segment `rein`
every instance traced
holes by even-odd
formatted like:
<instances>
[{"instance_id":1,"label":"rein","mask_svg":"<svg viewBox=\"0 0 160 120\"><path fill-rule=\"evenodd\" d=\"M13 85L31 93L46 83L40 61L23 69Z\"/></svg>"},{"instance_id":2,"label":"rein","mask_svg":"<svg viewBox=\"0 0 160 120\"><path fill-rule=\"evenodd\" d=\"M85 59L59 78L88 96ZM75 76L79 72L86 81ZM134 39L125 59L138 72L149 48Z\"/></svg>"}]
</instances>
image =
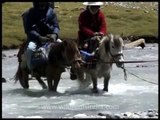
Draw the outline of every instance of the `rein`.
<instances>
[{"instance_id":1,"label":"rein","mask_svg":"<svg viewBox=\"0 0 160 120\"><path fill-rule=\"evenodd\" d=\"M72 59L71 64L78 62L82 62L82 59L80 58L74 60L73 61Z\"/></svg>"},{"instance_id":2,"label":"rein","mask_svg":"<svg viewBox=\"0 0 160 120\"><path fill-rule=\"evenodd\" d=\"M117 64L119 62L116 62L114 57L123 56L124 58L123 53L120 53L115 55L114 56L111 52L109 48L109 52L113 59L113 62ZM127 80L127 76L126 69L124 67L124 62L123 65L120 67L123 69L124 75L124 79ZM122 63L122 62L121 61L121 63Z\"/></svg>"},{"instance_id":3,"label":"rein","mask_svg":"<svg viewBox=\"0 0 160 120\"><path fill-rule=\"evenodd\" d=\"M132 75L138 78L139 78L139 79L152 84L158 85L158 83L152 82L146 79L142 78L141 78L138 76L132 73L125 69L126 68L120 67Z\"/></svg>"},{"instance_id":4,"label":"rein","mask_svg":"<svg viewBox=\"0 0 160 120\"><path fill-rule=\"evenodd\" d=\"M127 80L127 75L126 71L132 75L138 78L139 78L139 79L152 84L159 85L157 83L153 82L150 81L145 79L141 78L138 76L132 73L127 70L126 69L124 65L124 63L139 63L152 62L156 62L159 60L150 60L146 61L142 60L138 61L125 61L117 62L115 61L115 57L120 56L122 55L123 57L123 53L120 53L115 55L114 56L111 52L109 48L109 52L113 59L113 61L109 62L102 62L102 61L98 63L108 63L106 64L113 63L117 63L115 64L119 63L123 63L123 65L119 68L122 68L124 73L124 79Z\"/></svg>"}]
</instances>

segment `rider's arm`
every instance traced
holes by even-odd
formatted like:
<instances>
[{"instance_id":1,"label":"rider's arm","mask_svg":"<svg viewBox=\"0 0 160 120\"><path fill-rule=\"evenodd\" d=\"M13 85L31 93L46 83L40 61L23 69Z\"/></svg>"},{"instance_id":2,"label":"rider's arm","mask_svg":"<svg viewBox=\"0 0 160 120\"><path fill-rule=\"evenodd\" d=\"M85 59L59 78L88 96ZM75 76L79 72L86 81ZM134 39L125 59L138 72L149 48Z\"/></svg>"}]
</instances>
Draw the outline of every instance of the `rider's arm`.
<instances>
[{"instance_id":1,"label":"rider's arm","mask_svg":"<svg viewBox=\"0 0 160 120\"><path fill-rule=\"evenodd\" d=\"M48 25L49 28L52 32L52 34L56 34L58 39L60 29L59 26L57 16L54 10L55 9L49 8L48 12L47 13L47 20L49 23L49 27Z\"/></svg>"},{"instance_id":2,"label":"rider's arm","mask_svg":"<svg viewBox=\"0 0 160 120\"><path fill-rule=\"evenodd\" d=\"M104 35L108 34L107 33L107 24L104 14L100 11L99 15L100 23L99 32Z\"/></svg>"},{"instance_id":3,"label":"rider's arm","mask_svg":"<svg viewBox=\"0 0 160 120\"><path fill-rule=\"evenodd\" d=\"M37 41L39 40L39 36L40 36L38 32L36 31L36 27L34 27L35 25L33 23L33 18L32 20L33 16L33 12L32 14L33 10L32 8L23 13L22 17L23 21L23 24L25 32L27 35L28 39L32 40Z\"/></svg>"}]
</instances>

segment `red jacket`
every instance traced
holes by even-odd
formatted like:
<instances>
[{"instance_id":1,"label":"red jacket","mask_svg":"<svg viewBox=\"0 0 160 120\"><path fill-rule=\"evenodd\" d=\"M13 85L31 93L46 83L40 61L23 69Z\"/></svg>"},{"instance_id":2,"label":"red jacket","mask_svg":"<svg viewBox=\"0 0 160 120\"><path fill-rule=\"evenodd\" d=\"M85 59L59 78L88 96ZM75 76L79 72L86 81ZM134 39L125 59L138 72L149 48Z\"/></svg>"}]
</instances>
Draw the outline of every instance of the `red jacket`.
<instances>
[{"instance_id":1,"label":"red jacket","mask_svg":"<svg viewBox=\"0 0 160 120\"><path fill-rule=\"evenodd\" d=\"M86 10L81 13L78 20L79 28L78 34L79 44L83 44L84 43L83 41L89 38L93 37L94 32L102 32L104 35L107 34L107 24L105 19L105 15L103 14L101 10L100 10L94 15L91 14L87 8Z\"/></svg>"}]
</instances>

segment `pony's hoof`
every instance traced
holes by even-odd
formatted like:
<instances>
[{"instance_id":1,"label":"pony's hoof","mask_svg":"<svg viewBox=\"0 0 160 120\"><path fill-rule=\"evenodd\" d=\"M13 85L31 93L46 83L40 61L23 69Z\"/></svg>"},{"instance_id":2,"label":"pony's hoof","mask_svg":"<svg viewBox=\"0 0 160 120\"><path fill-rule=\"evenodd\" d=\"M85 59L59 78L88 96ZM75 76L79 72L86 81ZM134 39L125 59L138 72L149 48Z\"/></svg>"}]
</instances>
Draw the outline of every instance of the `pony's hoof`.
<instances>
[{"instance_id":1,"label":"pony's hoof","mask_svg":"<svg viewBox=\"0 0 160 120\"><path fill-rule=\"evenodd\" d=\"M23 86L24 89L28 89L30 87L28 86Z\"/></svg>"},{"instance_id":2,"label":"pony's hoof","mask_svg":"<svg viewBox=\"0 0 160 120\"><path fill-rule=\"evenodd\" d=\"M43 89L47 89L48 88L46 84L43 84L41 85Z\"/></svg>"},{"instance_id":3,"label":"pony's hoof","mask_svg":"<svg viewBox=\"0 0 160 120\"><path fill-rule=\"evenodd\" d=\"M108 89L104 88L103 91L108 92Z\"/></svg>"},{"instance_id":4,"label":"pony's hoof","mask_svg":"<svg viewBox=\"0 0 160 120\"><path fill-rule=\"evenodd\" d=\"M70 79L72 80L76 80L77 79L77 75L76 75L72 73L70 75Z\"/></svg>"},{"instance_id":5,"label":"pony's hoof","mask_svg":"<svg viewBox=\"0 0 160 120\"><path fill-rule=\"evenodd\" d=\"M98 89L92 89L93 94L94 93L98 93Z\"/></svg>"},{"instance_id":6,"label":"pony's hoof","mask_svg":"<svg viewBox=\"0 0 160 120\"><path fill-rule=\"evenodd\" d=\"M52 88L50 89L49 90L49 91L56 92L58 91Z\"/></svg>"},{"instance_id":7,"label":"pony's hoof","mask_svg":"<svg viewBox=\"0 0 160 120\"><path fill-rule=\"evenodd\" d=\"M47 86L43 86L43 89L47 89Z\"/></svg>"}]
</instances>

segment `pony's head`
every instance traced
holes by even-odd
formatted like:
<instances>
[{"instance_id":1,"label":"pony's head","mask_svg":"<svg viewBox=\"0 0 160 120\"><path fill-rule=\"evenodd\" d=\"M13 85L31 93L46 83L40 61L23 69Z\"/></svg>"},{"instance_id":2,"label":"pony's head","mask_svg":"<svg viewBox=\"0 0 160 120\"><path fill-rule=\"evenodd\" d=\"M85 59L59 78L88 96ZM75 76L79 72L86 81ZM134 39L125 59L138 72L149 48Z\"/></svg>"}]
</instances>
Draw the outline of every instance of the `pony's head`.
<instances>
[{"instance_id":1,"label":"pony's head","mask_svg":"<svg viewBox=\"0 0 160 120\"><path fill-rule=\"evenodd\" d=\"M105 43L104 44L105 53L109 55L110 57L108 59L110 58L111 61L116 63L117 67L122 67L124 59L123 58L123 46L124 46L122 37L118 35L109 34L109 35L103 37L100 44L101 44Z\"/></svg>"},{"instance_id":2,"label":"pony's head","mask_svg":"<svg viewBox=\"0 0 160 120\"><path fill-rule=\"evenodd\" d=\"M65 47L64 55L68 64L70 65L75 69L76 69L80 68L80 64L82 60L81 61L81 56L79 50L78 51L78 47L76 43L76 42L68 40L67 41L63 41L64 49Z\"/></svg>"}]
</instances>

